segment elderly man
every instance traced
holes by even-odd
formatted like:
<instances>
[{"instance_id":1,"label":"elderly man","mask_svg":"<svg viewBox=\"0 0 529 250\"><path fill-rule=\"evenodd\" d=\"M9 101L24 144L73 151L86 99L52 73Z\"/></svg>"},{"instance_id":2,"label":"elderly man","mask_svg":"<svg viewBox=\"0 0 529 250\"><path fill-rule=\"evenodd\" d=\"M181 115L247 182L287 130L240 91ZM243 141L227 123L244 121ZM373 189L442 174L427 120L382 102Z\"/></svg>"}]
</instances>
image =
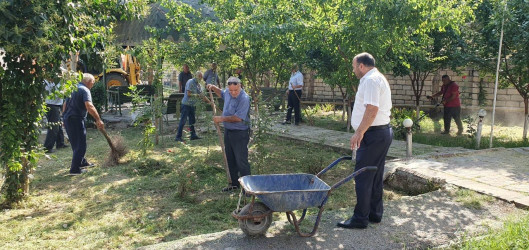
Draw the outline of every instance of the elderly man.
<instances>
[{"instance_id":1,"label":"elderly man","mask_svg":"<svg viewBox=\"0 0 529 250\"><path fill-rule=\"evenodd\" d=\"M87 146L86 141L86 129L84 121L87 115L87 111L94 119L98 129L104 129L104 124L92 102L92 99L90 90L94 85L95 81L94 76L84 72L82 82L77 85L78 89L63 103L63 118L65 126L70 142L73 151L73 155L70 170L70 175L78 175L86 172L86 168L94 165L87 162L84 156L85 156Z\"/></svg>"},{"instance_id":2,"label":"elderly man","mask_svg":"<svg viewBox=\"0 0 529 250\"><path fill-rule=\"evenodd\" d=\"M352 150L357 150L356 159L355 170L368 166L376 166L377 170L373 172L365 172L355 177L355 188L357 199L357 203L355 207L353 216L349 219L336 225L339 227L348 228L367 228L368 222L377 223L381 221L383 213L383 202L382 198L383 190L383 176L385 163L385 159L393 137L393 133L389 124L392 106L391 99L391 92L389 84L385 77L375 67L375 60L372 55L366 53L362 53L355 56L353 60L353 72L360 81L356 95L351 120L351 124L355 131L350 140Z\"/></svg>"},{"instance_id":3,"label":"elderly man","mask_svg":"<svg viewBox=\"0 0 529 250\"><path fill-rule=\"evenodd\" d=\"M195 126L194 128L195 120L195 116L196 106L195 108L196 99L202 92L200 85L203 75L200 71L196 71L195 78L188 80L185 87L184 96L182 100L181 111L181 115L176 137L176 142L185 142L182 138L182 131L187 119L189 119L189 123L191 131L190 141L191 140L201 139L196 135ZM201 99L208 100L203 95Z\"/></svg>"},{"instance_id":4,"label":"elderly man","mask_svg":"<svg viewBox=\"0 0 529 250\"><path fill-rule=\"evenodd\" d=\"M211 63L211 68L209 69L204 73L203 78L205 82L206 85L209 84L220 86L220 81L217 72L217 64L215 63Z\"/></svg>"},{"instance_id":5,"label":"elderly man","mask_svg":"<svg viewBox=\"0 0 529 250\"><path fill-rule=\"evenodd\" d=\"M248 149L250 121L249 111L250 107L250 99L246 92L241 87L240 79L236 77L230 77L228 80L228 88L223 90L216 86L211 84L206 85L206 88L213 91L224 100L224 104L222 116L214 116L212 120L216 123L223 122L224 128L224 133L225 151L232 184L222 190L224 193L241 188L237 178L251 174L250 167L248 160Z\"/></svg>"}]
</instances>

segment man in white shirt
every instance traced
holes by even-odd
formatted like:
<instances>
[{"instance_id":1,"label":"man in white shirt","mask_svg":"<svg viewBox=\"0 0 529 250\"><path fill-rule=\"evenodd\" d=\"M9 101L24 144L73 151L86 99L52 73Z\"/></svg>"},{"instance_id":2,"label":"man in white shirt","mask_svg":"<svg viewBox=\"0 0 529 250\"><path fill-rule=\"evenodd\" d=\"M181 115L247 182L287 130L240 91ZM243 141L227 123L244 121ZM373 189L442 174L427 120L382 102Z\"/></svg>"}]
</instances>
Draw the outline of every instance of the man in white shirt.
<instances>
[{"instance_id":1,"label":"man in white shirt","mask_svg":"<svg viewBox=\"0 0 529 250\"><path fill-rule=\"evenodd\" d=\"M369 222L374 223L380 223L383 213L383 203L382 199L383 187L383 177L385 161L386 156L393 138L393 132L389 124L392 104L391 101L391 92L388 81L378 70L375 66L375 60L372 55L364 52L355 56L353 60L353 70L356 76L360 81L356 95L352 114L351 123L355 131L350 140L352 150L357 150L356 156L355 171L367 166L377 166L377 171L367 171L355 177L355 187L357 199L357 203L355 207L353 216L349 219L343 222L339 222L336 226L346 228L366 228Z\"/></svg>"},{"instance_id":2,"label":"man in white shirt","mask_svg":"<svg viewBox=\"0 0 529 250\"><path fill-rule=\"evenodd\" d=\"M295 125L299 125L301 115L300 114L300 104L301 100L300 100L302 92L303 84L303 74L299 70L298 66L295 63L291 69L291 76L290 78L287 92L288 96L288 107L285 121L281 124L291 124L291 119L292 111L294 108L295 116Z\"/></svg>"},{"instance_id":3,"label":"man in white shirt","mask_svg":"<svg viewBox=\"0 0 529 250\"><path fill-rule=\"evenodd\" d=\"M48 127L46 137L44 144L45 149L46 153L53 153L54 146L58 149L67 147L64 142L64 136L62 128L61 115L61 110L63 102L63 98L58 98L52 99L52 97L48 96L45 101L47 108L46 116L48 121ZM60 87L51 81L45 80L45 88L50 96L51 94Z\"/></svg>"}]
</instances>

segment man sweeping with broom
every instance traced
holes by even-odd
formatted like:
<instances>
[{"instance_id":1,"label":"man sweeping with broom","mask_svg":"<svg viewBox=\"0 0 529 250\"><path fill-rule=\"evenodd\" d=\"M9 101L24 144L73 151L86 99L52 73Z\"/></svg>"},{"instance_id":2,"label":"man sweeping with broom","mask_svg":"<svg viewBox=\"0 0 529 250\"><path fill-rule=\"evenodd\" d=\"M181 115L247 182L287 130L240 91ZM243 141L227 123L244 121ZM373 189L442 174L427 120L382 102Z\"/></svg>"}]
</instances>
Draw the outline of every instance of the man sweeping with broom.
<instances>
[{"instance_id":1,"label":"man sweeping with broom","mask_svg":"<svg viewBox=\"0 0 529 250\"><path fill-rule=\"evenodd\" d=\"M87 149L86 138L86 129L84 121L87 115L87 111L94 118L96 126L99 130L104 131L104 124L92 102L92 99L90 89L95 85L95 79L93 75L84 72L81 83L78 84L78 89L63 103L63 119L73 152L73 155L69 175L78 175L87 172L86 167L94 166L84 158Z\"/></svg>"},{"instance_id":2,"label":"man sweeping with broom","mask_svg":"<svg viewBox=\"0 0 529 250\"><path fill-rule=\"evenodd\" d=\"M214 91L216 95L220 97L224 100L224 104L222 116L214 116L212 120L216 123L223 123L224 127L224 135L225 151L231 180L231 184L221 191L226 192L239 189L240 185L237 178L251 174L248 159L249 128L250 120L249 112L250 106L250 99L246 92L242 89L240 79L236 77L230 77L228 80L228 87L223 90L212 84L207 84L206 88L211 91Z\"/></svg>"}]
</instances>

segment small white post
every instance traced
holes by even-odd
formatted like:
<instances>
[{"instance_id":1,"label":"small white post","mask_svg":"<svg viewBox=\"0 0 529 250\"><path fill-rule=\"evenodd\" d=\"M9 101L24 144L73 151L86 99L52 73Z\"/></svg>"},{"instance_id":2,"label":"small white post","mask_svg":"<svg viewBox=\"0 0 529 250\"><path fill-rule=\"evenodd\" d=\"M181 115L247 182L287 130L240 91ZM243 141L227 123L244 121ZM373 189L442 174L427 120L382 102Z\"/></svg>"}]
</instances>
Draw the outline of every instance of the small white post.
<instances>
[{"instance_id":1,"label":"small white post","mask_svg":"<svg viewBox=\"0 0 529 250\"><path fill-rule=\"evenodd\" d=\"M478 149L480 148L480 144L481 138L482 133L483 119L486 115L486 111L484 109L480 109L478 112L479 121L478 122L476 134L476 149Z\"/></svg>"},{"instance_id":2,"label":"small white post","mask_svg":"<svg viewBox=\"0 0 529 250\"><path fill-rule=\"evenodd\" d=\"M409 158L412 156L412 133L411 129L413 125L413 121L410 119L408 118L403 121L403 126L407 129L406 138L406 157Z\"/></svg>"}]
</instances>

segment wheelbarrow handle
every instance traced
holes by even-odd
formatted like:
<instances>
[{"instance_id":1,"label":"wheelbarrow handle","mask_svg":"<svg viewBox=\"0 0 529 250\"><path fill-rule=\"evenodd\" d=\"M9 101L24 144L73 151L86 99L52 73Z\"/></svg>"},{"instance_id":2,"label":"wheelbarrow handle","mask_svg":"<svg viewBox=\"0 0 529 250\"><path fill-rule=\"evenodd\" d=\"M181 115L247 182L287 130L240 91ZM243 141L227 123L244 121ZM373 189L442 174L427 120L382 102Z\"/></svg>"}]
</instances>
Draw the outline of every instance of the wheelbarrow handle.
<instances>
[{"instance_id":1,"label":"wheelbarrow handle","mask_svg":"<svg viewBox=\"0 0 529 250\"><path fill-rule=\"evenodd\" d=\"M352 157L350 156L344 156L336 160L329 165L318 173L316 176L319 178L325 173L329 170L334 167L340 162L344 160L352 160Z\"/></svg>"},{"instance_id":2,"label":"wheelbarrow handle","mask_svg":"<svg viewBox=\"0 0 529 250\"><path fill-rule=\"evenodd\" d=\"M354 178L356 176L366 171L377 171L378 168L375 166L366 166L354 172L350 175L338 182L331 187L331 190L335 189Z\"/></svg>"}]
</instances>

